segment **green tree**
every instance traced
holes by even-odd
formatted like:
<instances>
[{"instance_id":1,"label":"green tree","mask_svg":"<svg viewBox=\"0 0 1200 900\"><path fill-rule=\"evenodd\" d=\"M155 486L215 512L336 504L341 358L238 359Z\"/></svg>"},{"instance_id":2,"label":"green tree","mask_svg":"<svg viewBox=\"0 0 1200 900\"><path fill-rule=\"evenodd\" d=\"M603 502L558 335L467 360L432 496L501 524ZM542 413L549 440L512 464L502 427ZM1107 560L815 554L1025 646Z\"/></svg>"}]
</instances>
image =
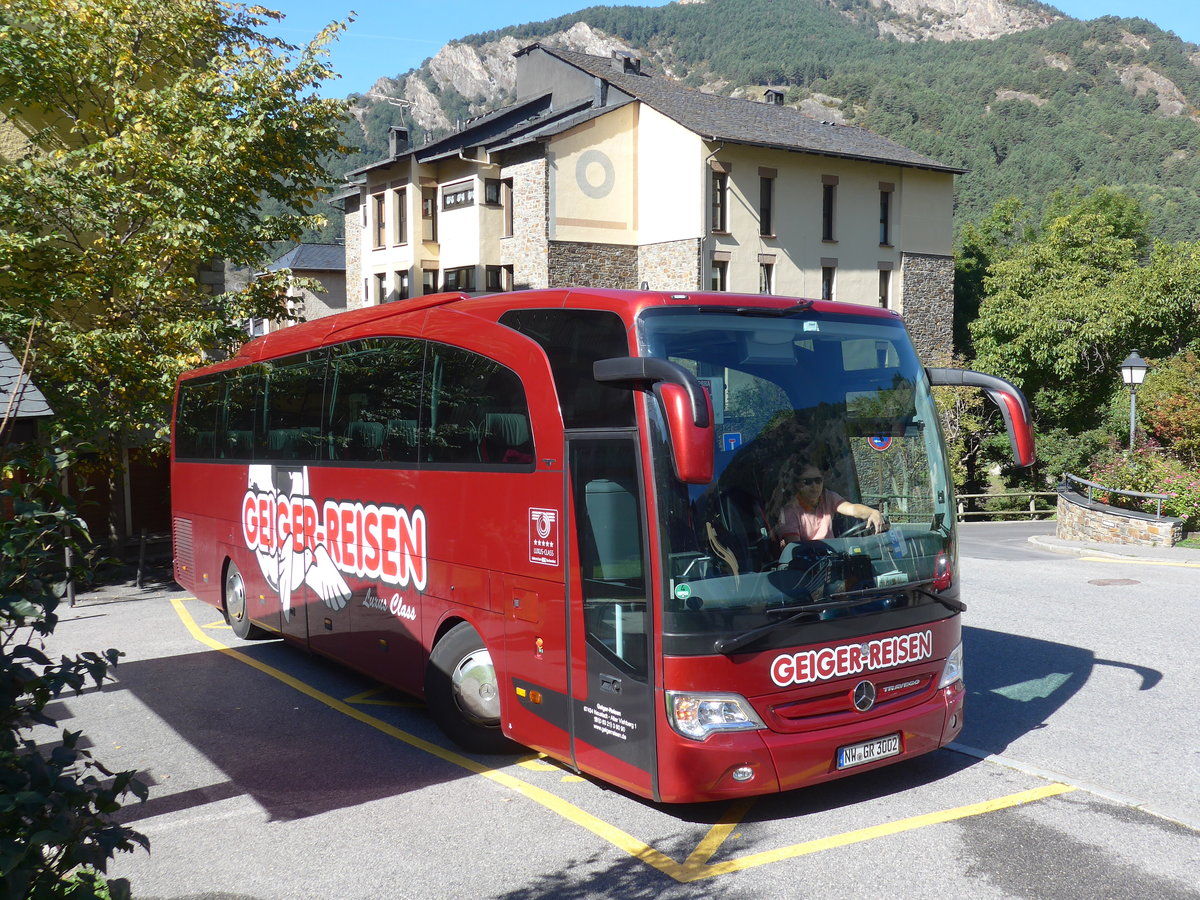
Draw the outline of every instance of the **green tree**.
<instances>
[{"instance_id":1,"label":"green tree","mask_svg":"<svg viewBox=\"0 0 1200 900\"><path fill-rule=\"evenodd\" d=\"M1136 201L1119 192L1104 189L1087 196L1074 195L1053 200L1040 227L988 266L979 318L971 326L978 368L1001 375L1020 385L1032 402L1042 444L1039 455L1053 464L1048 474L1083 465L1114 429L1109 411L1120 384L1118 362L1135 346L1153 358L1169 356L1200 336L1200 244L1149 244L1145 217Z\"/></svg>"},{"instance_id":2,"label":"green tree","mask_svg":"<svg viewBox=\"0 0 1200 900\"><path fill-rule=\"evenodd\" d=\"M32 328L39 383L56 412L55 437L64 447L89 442L104 458L115 459L121 446L165 436L174 378L209 352L237 345L245 318L284 316L283 277L263 278L241 293L215 294L201 281L198 269L208 260L223 260L233 266L259 266L265 261L263 248L321 223L309 211L329 180L321 160L337 151L346 102L318 98L312 89L332 75L324 48L345 25L334 22L305 46L293 46L261 33L280 13L220 0L7 0L0 8L0 130L23 135L24 145L0 171L0 337L20 346ZM265 202L297 214L262 214Z\"/></svg>"}]
</instances>

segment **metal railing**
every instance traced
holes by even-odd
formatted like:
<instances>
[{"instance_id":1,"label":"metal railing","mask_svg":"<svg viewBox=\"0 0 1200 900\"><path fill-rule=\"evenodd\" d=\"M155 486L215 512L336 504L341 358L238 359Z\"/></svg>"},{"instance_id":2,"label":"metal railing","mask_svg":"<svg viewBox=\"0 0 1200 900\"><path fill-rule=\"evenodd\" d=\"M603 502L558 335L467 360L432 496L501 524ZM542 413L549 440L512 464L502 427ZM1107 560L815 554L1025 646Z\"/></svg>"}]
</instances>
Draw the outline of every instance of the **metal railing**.
<instances>
[{"instance_id":1,"label":"metal railing","mask_svg":"<svg viewBox=\"0 0 1200 900\"><path fill-rule=\"evenodd\" d=\"M1162 518L1162 502L1171 498L1166 494L1141 492L1118 489L1104 486L1099 484L1073 475L1069 473L1063 473L1063 482L1074 482L1087 487L1087 496L1089 500L1093 500L1093 491L1099 491L1110 494L1116 494L1139 498L1156 500L1156 517Z\"/></svg>"},{"instance_id":2,"label":"metal railing","mask_svg":"<svg viewBox=\"0 0 1200 900\"><path fill-rule=\"evenodd\" d=\"M1037 497L1057 497L1057 491L1009 491L992 493L964 494L957 495L957 519L962 521L970 517L999 516L1027 516L1032 519L1039 514L1052 515L1056 510L1036 507ZM1029 496L1027 508L997 509L967 509L966 500L985 500L1000 498L1018 497Z\"/></svg>"}]
</instances>

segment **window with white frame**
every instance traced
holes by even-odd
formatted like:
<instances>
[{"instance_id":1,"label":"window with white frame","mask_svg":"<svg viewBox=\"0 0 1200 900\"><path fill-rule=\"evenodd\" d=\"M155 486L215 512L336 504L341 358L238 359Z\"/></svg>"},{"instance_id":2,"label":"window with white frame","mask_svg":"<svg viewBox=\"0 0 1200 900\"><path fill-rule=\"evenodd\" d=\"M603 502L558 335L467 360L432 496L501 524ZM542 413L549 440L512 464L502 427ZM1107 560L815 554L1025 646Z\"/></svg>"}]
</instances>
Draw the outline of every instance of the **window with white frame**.
<instances>
[{"instance_id":1,"label":"window with white frame","mask_svg":"<svg viewBox=\"0 0 1200 900\"><path fill-rule=\"evenodd\" d=\"M442 202L442 210L449 210L474 205L474 181L469 181L443 187Z\"/></svg>"}]
</instances>

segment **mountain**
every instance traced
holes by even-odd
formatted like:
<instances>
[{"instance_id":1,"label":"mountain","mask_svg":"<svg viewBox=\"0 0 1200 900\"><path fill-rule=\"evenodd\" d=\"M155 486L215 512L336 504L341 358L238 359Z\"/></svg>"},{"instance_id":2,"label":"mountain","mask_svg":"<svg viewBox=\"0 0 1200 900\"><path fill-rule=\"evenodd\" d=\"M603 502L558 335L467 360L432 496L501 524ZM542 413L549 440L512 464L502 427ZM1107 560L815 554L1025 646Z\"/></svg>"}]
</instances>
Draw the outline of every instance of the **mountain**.
<instances>
[{"instance_id":1,"label":"mountain","mask_svg":"<svg viewBox=\"0 0 1200 900\"><path fill-rule=\"evenodd\" d=\"M979 220L1006 196L1018 196L1036 216L1053 190L1117 185L1144 202L1156 236L1171 240L1200 240L1200 49L1144 20L1108 17L1085 23L1030 0L695 0L655 8L598 6L552 20L467 36L447 45L417 69L378 81L366 94L355 95L354 113L364 154L345 168L385 156L387 125L405 123L418 141L446 133L470 118L512 101L515 50L535 40L603 56L618 48L642 55L645 64L701 90L758 98L766 85L785 89L787 102L818 118L861 125L968 173L958 179L956 224Z\"/></svg>"}]
</instances>

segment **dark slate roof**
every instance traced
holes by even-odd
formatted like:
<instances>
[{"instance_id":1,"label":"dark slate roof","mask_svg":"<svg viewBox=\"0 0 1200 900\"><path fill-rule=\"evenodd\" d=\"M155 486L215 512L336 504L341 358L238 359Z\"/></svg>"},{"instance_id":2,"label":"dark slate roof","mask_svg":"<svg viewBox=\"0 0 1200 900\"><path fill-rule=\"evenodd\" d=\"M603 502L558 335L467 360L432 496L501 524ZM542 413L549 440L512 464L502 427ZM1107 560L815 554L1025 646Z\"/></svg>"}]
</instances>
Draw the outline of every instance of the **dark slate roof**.
<instances>
[{"instance_id":1,"label":"dark slate roof","mask_svg":"<svg viewBox=\"0 0 1200 900\"><path fill-rule=\"evenodd\" d=\"M535 44L519 52L539 47L545 52L598 78L633 96L697 134L710 140L805 152L962 174L965 170L943 164L863 128L823 123L793 108L768 103L709 94L688 88L678 82L650 73L626 74L616 69L611 59Z\"/></svg>"},{"instance_id":2,"label":"dark slate roof","mask_svg":"<svg viewBox=\"0 0 1200 900\"><path fill-rule=\"evenodd\" d=\"M4 343L0 341L0 420L8 414L15 418L36 418L53 416L53 412L45 398L29 377L25 375L18 360ZM16 399L13 403L13 393L16 392Z\"/></svg>"},{"instance_id":3,"label":"dark slate roof","mask_svg":"<svg viewBox=\"0 0 1200 900\"><path fill-rule=\"evenodd\" d=\"M565 111L552 109L552 92L548 91L503 108L483 114L469 121L463 130L422 146L404 150L395 157L390 157L350 170L346 177L358 176L377 168L385 167L402 158L414 154L422 163L454 155L463 148L501 142L509 142L512 136L537 126L547 119L563 115Z\"/></svg>"},{"instance_id":4,"label":"dark slate roof","mask_svg":"<svg viewBox=\"0 0 1200 900\"><path fill-rule=\"evenodd\" d=\"M307 271L345 271L345 246L340 244L301 243L267 266L264 271L271 272L285 269Z\"/></svg>"}]
</instances>

